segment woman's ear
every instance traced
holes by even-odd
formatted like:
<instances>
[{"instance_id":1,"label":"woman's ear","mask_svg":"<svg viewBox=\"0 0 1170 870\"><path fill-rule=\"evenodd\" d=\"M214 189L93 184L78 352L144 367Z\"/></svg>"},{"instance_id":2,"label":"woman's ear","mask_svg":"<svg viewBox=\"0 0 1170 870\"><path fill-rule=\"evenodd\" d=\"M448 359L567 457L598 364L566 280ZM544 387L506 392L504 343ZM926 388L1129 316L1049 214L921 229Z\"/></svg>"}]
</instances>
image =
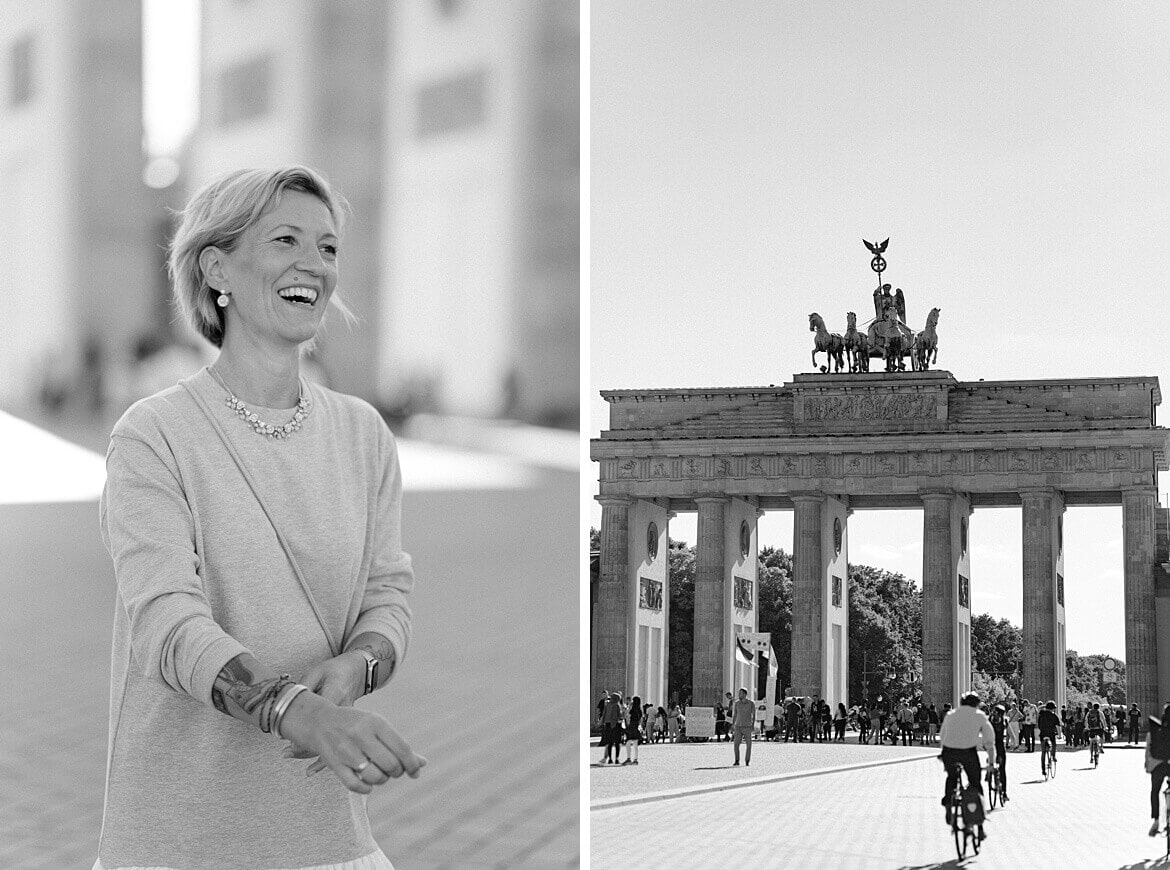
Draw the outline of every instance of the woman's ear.
<instances>
[{"instance_id":1,"label":"woman's ear","mask_svg":"<svg viewBox=\"0 0 1170 870\"><path fill-rule=\"evenodd\" d=\"M208 286L215 290L223 292L228 288L223 268L223 253L217 246L207 246L200 251L198 261Z\"/></svg>"}]
</instances>

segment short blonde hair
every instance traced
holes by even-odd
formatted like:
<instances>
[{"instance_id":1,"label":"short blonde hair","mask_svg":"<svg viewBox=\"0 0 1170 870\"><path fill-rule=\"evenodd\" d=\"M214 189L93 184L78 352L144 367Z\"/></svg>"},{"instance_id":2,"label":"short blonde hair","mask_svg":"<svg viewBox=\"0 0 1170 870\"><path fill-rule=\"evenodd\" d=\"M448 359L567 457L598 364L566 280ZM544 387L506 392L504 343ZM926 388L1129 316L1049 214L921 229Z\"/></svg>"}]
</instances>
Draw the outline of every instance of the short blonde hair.
<instances>
[{"instance_id":1,"label":"short blonde hair","mask_svg":"<svg viewBox=\"0 0 1170 870\"><path fill-rule=\"evenodd\" d=\"M180 316L215 347L222 347L224 331L224 310L217 305L214 297L218 295L208 284L199 260L202 251L211 245L227 252L234 250L243 232L263 214L288 190L307 193L317 197L327 206L340 234L349 207L344 198L331 187L323 175L309 167L297 165L275 169L248 169L231 171L212 179L196 192L180 214L180 223L170 244L167 266ZM330 300L348 320L354 317L339 295L334 293Z\"/></svg>"}]
</instances>

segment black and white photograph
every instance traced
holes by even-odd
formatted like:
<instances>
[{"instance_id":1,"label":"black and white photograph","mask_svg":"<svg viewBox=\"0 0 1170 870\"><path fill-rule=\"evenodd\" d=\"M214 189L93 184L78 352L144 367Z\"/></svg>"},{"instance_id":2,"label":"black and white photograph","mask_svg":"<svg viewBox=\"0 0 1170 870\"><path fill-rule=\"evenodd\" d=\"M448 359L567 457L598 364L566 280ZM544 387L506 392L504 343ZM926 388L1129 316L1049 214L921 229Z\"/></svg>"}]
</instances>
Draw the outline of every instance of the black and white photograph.
<instances>
[{"instance_id":1,"label":"black and white photograph","mask_svg":"<svg viewBox=\"0 0 1170 870\"><path fill-rule=\"evenodd\" d=\"M0 867L310 869L580 867L579 613L580 355L580 8L576 0L51 0L34 3L0 2L0 246L9 312L0 329L0 695Z\"/></svg>"},{"instance_id":2,"label":"black and white photograph","mask_svg":"<svg viewBox=\"0 0 1170 870\"><path fill-rule=\"evenodd\" d=\"M872 868L1165 866L1170 852L1163 788L1170 766L1170 593L1165 404L1168 314L1170 10L1154 3L737 3L595 0L590 4L589 463L581 533L589 542L588 834L591 866Z\"/></svg>"}]
</instances>

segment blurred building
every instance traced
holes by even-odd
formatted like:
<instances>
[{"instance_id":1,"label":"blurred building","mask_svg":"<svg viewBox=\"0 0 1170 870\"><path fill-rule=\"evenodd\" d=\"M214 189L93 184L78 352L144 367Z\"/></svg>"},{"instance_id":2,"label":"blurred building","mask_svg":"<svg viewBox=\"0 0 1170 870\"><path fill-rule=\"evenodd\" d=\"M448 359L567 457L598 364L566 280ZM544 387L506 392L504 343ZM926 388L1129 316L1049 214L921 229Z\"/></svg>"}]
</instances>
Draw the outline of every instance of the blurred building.
<instances>
[{"instance_id":1,"label":"blurred building","mask_svg":"<svg viewBox=\"0 0 1170 870\"><path fill-rule=\"evenodd\" d=\"M383 141L389 4L359 0L206 0L202 3L200 119L188 151L187 179L192 192L213 176L232 169L304 163L322 171L347 198L354 212L343 237L339 291L361 322L351 329L332 311L318 349L332 386L369 398L375 397L380 288L379 247L386 156Z\"/></svg>"},{"instance_id":2,"label":"blurred building","mask_svg":"<svg viewBox=\"0 0 1170 870\"><path fill-rule=\"evenodd\" d=\"M411 0L393 5L390 80L386 110L389 174L383 214L385 302L381 310L384 353L379 357L380 397L389 406L433 403L439 410L476 415L500 415L577 425L579 373L579 10L577 0Z\"/></svg>"},{"instance_id":3,"label":"blurred building","mask_svg":"<svg viewBox=\"0 0 1170 870\"><path fill-rule=\"evenodd\" d=\"M34 3L0 0L0 181L5 207L0 210L0 272L7 309L0 332L0 403L13 408L40 399L50 406L74 393L99 407L105 393L102 376L126 368L137 336L158 326L159 311L152 303L152 268L149 220L142 174L141 12L139 0L44 0Z\"/></svg>"},{"instance_id":4,"label":"blurred building","mask_svg":"<svg viewBox=\"0 0 1170 870\"><path fill-rule=\"evenodd\" d=\"M371 399L392 412L434 411L477 416L504 416L577 425L579 374L579 163L578 6L576 0L418 0L389 4L350 0L207 0L203 3L201 120L192 144L188 172L192 188L227 168L303 162L322 170L351 203L354 212L343 239L340 290L361 321L356 328L330 321L319 354L333 386Z\"/></svg>"}]
</instances>

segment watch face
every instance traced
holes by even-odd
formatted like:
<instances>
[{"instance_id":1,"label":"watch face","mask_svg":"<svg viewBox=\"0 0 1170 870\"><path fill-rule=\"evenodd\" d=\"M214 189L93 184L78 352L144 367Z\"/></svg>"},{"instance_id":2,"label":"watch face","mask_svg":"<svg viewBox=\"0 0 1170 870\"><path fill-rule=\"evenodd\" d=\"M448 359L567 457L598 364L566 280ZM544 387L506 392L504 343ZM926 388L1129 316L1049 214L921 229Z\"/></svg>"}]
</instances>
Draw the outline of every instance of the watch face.
<instances>
[{"instance_id":1,"label":"watch face","mask_svg":"<svg viewBox=\"0 0 1170 870\"><path fill-rule=\"evenodd\" d=\"M746 520L742 522L740 532L740 547L742 556L746 557L750 551L751 537L751 533L749 525Z\"/></svg>"},{"instance_id":2,"label":"watch face","mask_svg":"<svg viewBox=\"0 0 1170 870\"><path fill-rule=\"evenodd\" d=\"M658 547L659 533L656 523L650 522L647 531L646 549L649 561L654 561L658 552Z\"/></svg>"}]
</instances>

